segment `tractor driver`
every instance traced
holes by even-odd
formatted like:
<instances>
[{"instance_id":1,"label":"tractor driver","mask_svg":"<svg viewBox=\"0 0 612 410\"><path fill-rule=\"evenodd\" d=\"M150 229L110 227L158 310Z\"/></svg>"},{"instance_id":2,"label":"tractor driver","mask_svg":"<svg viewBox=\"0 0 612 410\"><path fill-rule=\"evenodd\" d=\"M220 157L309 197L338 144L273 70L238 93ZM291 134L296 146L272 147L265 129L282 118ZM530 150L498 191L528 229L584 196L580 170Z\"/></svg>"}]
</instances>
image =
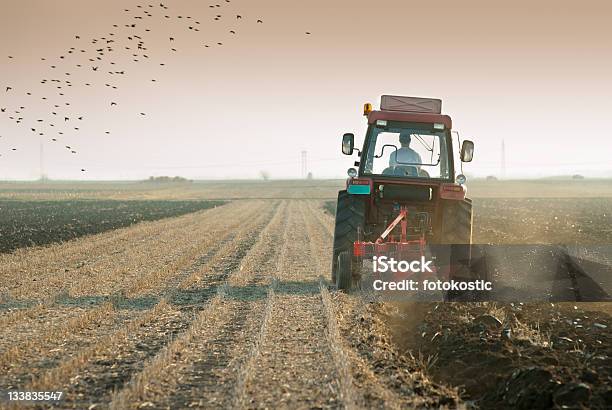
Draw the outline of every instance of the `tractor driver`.
<instances>
[{"instance_id":1,"label":"tractor driver","mask_svg":"<svg viewBox=\"0 0 612 410\"><path fill-rule=\"evenodd\" d=\"M391 167L405 165L411 165L420 168L418 165L422 162L420 155L415 151L409 147L411 140L411 136L409 132L403 131L405 132L400 132L399 140L401 147L395 151L390 154L389 161L389 166Z\"/></svg>"}]
</instances>

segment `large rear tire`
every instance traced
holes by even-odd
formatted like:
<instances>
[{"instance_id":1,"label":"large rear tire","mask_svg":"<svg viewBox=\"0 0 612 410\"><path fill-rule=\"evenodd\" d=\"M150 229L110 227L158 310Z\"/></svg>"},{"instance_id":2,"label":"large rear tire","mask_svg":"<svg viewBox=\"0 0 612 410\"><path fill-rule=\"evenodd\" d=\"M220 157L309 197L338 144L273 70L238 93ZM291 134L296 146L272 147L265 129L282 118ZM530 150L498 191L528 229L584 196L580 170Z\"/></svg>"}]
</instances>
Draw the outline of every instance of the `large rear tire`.
<instances>
[{"instance_id":1,"label":"large rear tire","mask_svg":"<svg viewBox=\"0 0 612 410\"><path fill-rule=\"evenodd\" d=\"M471 281L476 280L490 280L486 258L481 248L472 244L472 229L473 222L472 203L469 198L462 201L447 201L444 208L442 232L442 243L446 244L450 252L451 275L450 279ZM450 301L483 301L488 300L488 291L460 292L448 292L446 299Z\"/></svg>"},{"instance_id":2,"label":"large rear tire","mask_svg":"<svg viewBox=\"0 0 612 410\"><path fill-rule=\"evenodd\" d=\"M442 232L442 242L448 244L472 244L472 224L473 220L472 211L472 202L469 198L462 201L446 200L444 206Z\"/></svg>"},{"instance_id":3,"label":"large rear tire","mask_svg":"<svg viewBox=\"0 0 612 410\"><path fill-rule=\"evenodd\" d=\"M357 240L358 231L363 229L365 218L365 199L348 194L346 190L341 190L338 194L335 223L332 264L332 283L337 283L336 279L336 275L338 268L338 256L343 252L351 253L354 241Z\"/></svg>"},{"instance_id":4,"label":"large rear tire","mask_svg":"<svg viewBox=\"0 0 612 410\"><path fill-rule=\"evenodd\" d=\"M472 210L472 203L470 199L466 199L461 201L446 200L444 206L442 226L442 238L441 243L449 246L450 254L450 262L452 266L469 268L471 264L472 223L473 219Z\"/></svg>"},{"instance_id":5,"label":"large rear tire","mask_svg":"<svg viewBox=\"0 0 612 410\"><path fill-rule=\"evenodd\" d=\"M343 251L338 254L337 261L336 283L337 289L348 293L352 288L352 276L351 255L349 251Z\"/></svg>"}]
</instances>

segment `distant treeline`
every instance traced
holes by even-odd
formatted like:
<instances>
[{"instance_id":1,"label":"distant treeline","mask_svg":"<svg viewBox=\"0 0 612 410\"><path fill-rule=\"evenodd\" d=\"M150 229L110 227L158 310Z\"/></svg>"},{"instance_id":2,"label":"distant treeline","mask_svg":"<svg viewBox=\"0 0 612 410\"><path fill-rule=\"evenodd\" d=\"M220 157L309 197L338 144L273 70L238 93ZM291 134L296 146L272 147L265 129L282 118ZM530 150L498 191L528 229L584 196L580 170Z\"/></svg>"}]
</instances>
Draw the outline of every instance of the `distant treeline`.
<instances>
[{"instance_id":1,"label":"distant treeline","mask_svg":"<svg viewBox=\"0 0 612 410\"><path fill-rule=\"evenodd\" d=\"M172 177L168 176L157 176L159 177L150 176L148 180L145 180L148 182L163 183L167 183L188 182L192 182L192 180L189 180L183 177L177 176Z\"/></svg>"}]
</instances>

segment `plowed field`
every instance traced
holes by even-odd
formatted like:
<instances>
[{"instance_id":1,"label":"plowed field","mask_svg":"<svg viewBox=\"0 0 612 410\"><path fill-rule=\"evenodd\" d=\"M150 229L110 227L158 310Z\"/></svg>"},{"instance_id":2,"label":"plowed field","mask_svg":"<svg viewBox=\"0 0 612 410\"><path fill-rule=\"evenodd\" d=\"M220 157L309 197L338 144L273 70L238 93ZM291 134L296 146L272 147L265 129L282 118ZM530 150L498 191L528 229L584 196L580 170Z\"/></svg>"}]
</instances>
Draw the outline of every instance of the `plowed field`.
<instances>
[{"instance_id":1,"label":"plowed field","mask_svg":"<svg viewBox=\"0 0 612 410\"><path fill-rule=\"evenodd\" d=\"M305 199L294 190L286 194L232 199L219 206L155 221L145 221L133 225L45 246L24 248L0 256L0 391L62 391L65 395L55 408L174 408L548 408L554 406L604 408L612 406L610 309L607 303L532 304L460 303L387 304L363 294L340 294L328 288L333 219L325 209L328 198ZM483 212L477 217L488 226L480 227L481 237L496 238L504 223Z\"/></svg>"}]
</instances>

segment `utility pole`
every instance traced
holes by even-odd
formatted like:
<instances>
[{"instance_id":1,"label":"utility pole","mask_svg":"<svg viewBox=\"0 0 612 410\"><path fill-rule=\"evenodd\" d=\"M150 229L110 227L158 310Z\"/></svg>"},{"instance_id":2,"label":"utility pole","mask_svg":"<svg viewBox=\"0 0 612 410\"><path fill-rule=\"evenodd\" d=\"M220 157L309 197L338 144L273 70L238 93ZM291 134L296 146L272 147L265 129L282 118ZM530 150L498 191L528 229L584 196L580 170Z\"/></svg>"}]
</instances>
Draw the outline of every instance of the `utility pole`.
<instances>
[{"instance_id":1,"label":"utility pole","mask_svg":"<svg viewBox=\"0 0 612 410\"><path fill-rule=\"evenodd\" d=\"M43 143L44 142L40 141L39 161L40 180L41 182L45 182L46 178L44 170L44 148Z\"/></svg>"},{"instance_id":2,"label":"utility pole","mask_svg":"<svg viewBox=\"0 0 612 410\"><path fill-rule=\"evenodd\" d=\"M504 179L505 179L506 175L506 157L505 146L505 142L502 138L501 153L501 178Z\"/></svg>"},{"instance_id":3,"label":"utility pole","mask_svg":"<svg viewBox=\"0 0 612 410\"><path fill-rule=\"evenodd\" d=\"M308 172L307 171L307 151L303 150L302 152L301 150L301 176L304 180L306 177Z\"/></svg>"}]
</instances>

